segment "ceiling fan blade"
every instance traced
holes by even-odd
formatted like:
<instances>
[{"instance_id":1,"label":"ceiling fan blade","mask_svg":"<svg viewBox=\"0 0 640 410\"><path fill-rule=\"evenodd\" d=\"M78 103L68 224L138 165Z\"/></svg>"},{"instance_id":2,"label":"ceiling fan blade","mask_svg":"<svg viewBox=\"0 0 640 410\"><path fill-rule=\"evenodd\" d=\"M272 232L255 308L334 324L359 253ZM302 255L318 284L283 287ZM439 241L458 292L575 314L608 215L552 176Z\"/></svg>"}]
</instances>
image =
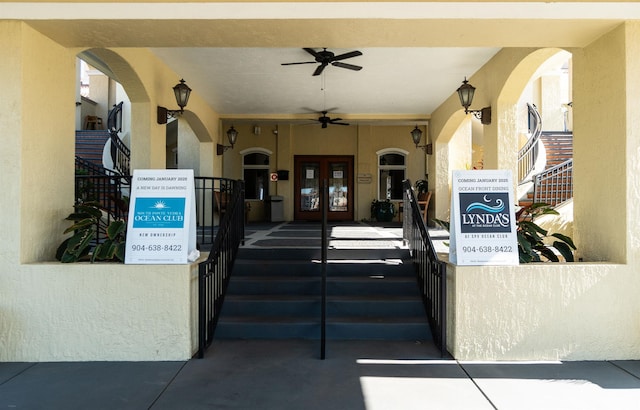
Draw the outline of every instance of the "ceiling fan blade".
<instances>
[{"instance_id":1,"label":"ceiling fan blade","mask_svg":"<svg viewBox=\"0 0 640 410\"><path fill-rule=\"evenodd\" d=\"M355 65L339 62L332 62L334 63L330 63L334 66L352 70L357 71L361 70L363 68L360 66Z\"/></svg>"},{"instance_id":2,"label":"ceiling fan blade","mask_svg":"<svg viewBox=\"0 0 640 410\"><path fill-rule=\"evenodd\" d=\"M281 63L281 65L291 65L308 64L316 64L316 62L314 61L311 61L307 62L301 62L285 63Z\"/></svg>"},{"instance_id":3,"label":"ceiling fan blade","mask_svg":"<svg viewBox=\"0 0 640 410\"><path fill-rule=\"evenodd\" d=\"M341 125L346 126L350 125L349 123L337 122L331 121L330 123L333 125Z\"/></svg>"},{"instance_id":4,"label":"ceiling fan blade","mask_svg":"<svg viewBox=\"0 0 640 410\"><path fill-rule=\"evenodd\" d=\"M327 65L325 64L321 64L321 65L317 67L313 74L313 76L317 76L321 74Z\"/></svg>"},{"instance_id":5,"label":"ceiling fan blade","mask_svg":"<svg viewBox=\"0 0 640 410\"><path fill-rule=\"evenodd\" d=\"M330 119L330 122L333 122L342 121L342 118L334 118Z\"/></svg>"},{"instance_id":6,"label":"ceiling fan blade","mask_svg":"<svg viewBox=\"0 0 640 410\"><path fill-rule=\"evenodd\" d=\"M317 52L311 48L303 48L303 50L304 50L310 54L315 57L318 57L318 52Z\"/></svg>"},{"instance_id":7,"label":"ceiling fan blade","mask_svg":"<svg viewBox=\"0 0 640 410\"><path fill-rule=\"evenodd\" d=\"M334 56L332 59L332 61L336 61L354 57L363 55L362 54L362 52L358 51L351 51L353 52L348 52L340 55Z\"/></svg>"}]
</instances>

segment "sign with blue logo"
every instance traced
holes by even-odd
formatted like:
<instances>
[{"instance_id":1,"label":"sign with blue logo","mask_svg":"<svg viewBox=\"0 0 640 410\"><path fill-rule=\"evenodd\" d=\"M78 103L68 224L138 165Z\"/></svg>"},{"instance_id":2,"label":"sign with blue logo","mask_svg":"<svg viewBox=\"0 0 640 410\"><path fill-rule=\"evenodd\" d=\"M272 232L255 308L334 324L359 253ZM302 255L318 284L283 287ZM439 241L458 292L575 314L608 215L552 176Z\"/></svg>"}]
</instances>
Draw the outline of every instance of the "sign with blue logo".
<instances>
[{"instance_id":1,"label":"sign with blue logo","mask_svg":"<svg viewBox=\"0 0 640 410\"><path fill-rule=\"evenodd\" d=\"M136 202L133 217L133 228L184 228L185 203L187 199L179 198L149 197L147 198L138 198Z\"/></svg>"},{"instance_id":2,"label":"sign with blue logo","mask_svg":"<svg viewBox=\"0 0 640 410\"><path fill-rule=\"evenodd\" d=\"M199 256L196 246L195 195L193 170L134 170L131 191L125 257L125 263L132 264L185 264L195 261Z\"/></svg>"},{"instance_id":3,"label":"sign with blue logo","mask_svg":"<svg viewBox=\"0 0 640 410\"><path fill-rule=\"evenodd\" d=\"M453 189L450 228L450 262L460 265L515 265L519 263L515 217L512 176L509 170L474 170L472 171L453 171Z\"/></svg>"}]
</instances>

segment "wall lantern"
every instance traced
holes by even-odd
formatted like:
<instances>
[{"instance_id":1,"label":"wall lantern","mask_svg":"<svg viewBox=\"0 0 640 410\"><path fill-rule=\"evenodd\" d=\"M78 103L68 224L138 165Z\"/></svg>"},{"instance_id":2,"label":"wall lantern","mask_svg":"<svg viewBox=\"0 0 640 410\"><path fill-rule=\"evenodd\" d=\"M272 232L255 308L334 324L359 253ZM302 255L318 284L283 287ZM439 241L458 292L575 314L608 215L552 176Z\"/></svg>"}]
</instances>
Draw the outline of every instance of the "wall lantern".
<instances>
[{"instance_id":1,"label":"wall lantern","mask_svg":"<svg viewBox=\"0 0 640 410\"><path fill-rule=\"evenodd\" d=\"M482 122L480 123L487 125L491 123L491 107L485 107L480 110L469 110L470 105L471 106L476 88L469 84L465 76L463 83L457 90L458 95L460 99L461 104L465 110L465 114L471 113L477 118Z\"/></svg>"},{"instance_id":2,"label":"wall lantern","mask_svg":"<svg viewBox=\"0 0 640 410\"><path fill-rule=\"evenodd\" d=\"M237 130L235 130L234 126L231 126L227 132L226 132L230 145L228 146L217 144L217 155L222 155L225 151L229 149L233 149L234 146L237 140L237 138L239 134Z\"/></svg>"},{"instance_id":3,"label":"wall lantern","mask_svg":"<svg viewBox=\"0 0 640 410\"><path fill-rule=\"evenodd\" d=\"M191 88L185 84L185 82L182 78L179 83L175 86L173 88L177 104L180 107L179 110L168 110L167 108L159 106L157 108L157 120L158 124L166 124L169 118L175 118L178 114L182 114L188 102L191 92Z\"/></svg>"},{"instance_id":4,"label":"wall lantern","mask_svg":"<svg viewBox=\"0 0 640 410\"><path fill-rule=\"evenodd\" d=\"M420 145L419 145L421 141L423 131L419 129L417 125L416 125L414 129L411 131L411 135L414 145L415 143L416 148L422 148L425 153L429 155L433 154L432 153L432 144Z\"/></svg>"}]
</instances>

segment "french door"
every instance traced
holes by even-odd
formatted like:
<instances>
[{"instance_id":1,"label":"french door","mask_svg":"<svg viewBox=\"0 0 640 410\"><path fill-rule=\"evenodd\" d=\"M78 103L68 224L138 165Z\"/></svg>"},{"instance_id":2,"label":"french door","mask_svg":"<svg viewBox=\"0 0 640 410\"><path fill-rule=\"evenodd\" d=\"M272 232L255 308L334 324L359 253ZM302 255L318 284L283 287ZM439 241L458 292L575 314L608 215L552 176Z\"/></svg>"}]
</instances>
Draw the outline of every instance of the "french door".
<instances>
[{"instance_id":1,"label":"french door","mask_svg":"<svg viewBox=\"0 0 640 410\"><path fill-rule=\"evenodd\" d=\"M320 221L322 216L322 207L327 206L327 218L331 221L352 221L354 213L353 194L354 181L353 172L353 156L294 156L295 168L294 199L295 203L294 220ZM326 179L329 189L328 197L323 205L320 201L322 184Z\"/></svg>"}]
</instances>

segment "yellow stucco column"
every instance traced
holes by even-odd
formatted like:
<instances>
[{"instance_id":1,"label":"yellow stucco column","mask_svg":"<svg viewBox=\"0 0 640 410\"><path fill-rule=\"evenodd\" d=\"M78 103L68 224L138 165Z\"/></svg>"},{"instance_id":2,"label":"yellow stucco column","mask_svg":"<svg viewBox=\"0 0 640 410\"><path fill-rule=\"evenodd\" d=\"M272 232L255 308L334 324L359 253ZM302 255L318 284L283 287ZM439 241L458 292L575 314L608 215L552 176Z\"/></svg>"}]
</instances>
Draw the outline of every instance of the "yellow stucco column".
<instances>
[{"instance_id":1,"label":"yellow stucco column","mask_svg":"<svg viewBox=\"0 0 640 410\"><path fill-rule=\"evenodd\" d=\"M0 224L4 237L9 239L3 242L0 261L4 265L48 260L52 260L58 243L67 224L64 219L73 209L74 174L75 84L75 56L49 39L21 23L0 21L0 47L3 57L0 63L0 85L4 91L0 104L0 128L2 132L2 145L0 167L1 178L6 182L0 201L0 209L4 210Z\"/></svg>"},{"instance_id":2,"label":"yellow stucco column","mask_svg":"<svg viewBox=\"0 0 640 410\"><path fill-rule=\"evenodd\" d=\"M638 127L640 120L640 108L636 97L640 92L640 82L637 75L640 69L640 23L629 23L620 26L583 49L574 51L573 66L574 84L574 238L579 246L579 254L587 261L606 261L624 263L637 258L640 227L640 190L638 156L640 152L640 137Z\"/></svg>"}]
</instances>

